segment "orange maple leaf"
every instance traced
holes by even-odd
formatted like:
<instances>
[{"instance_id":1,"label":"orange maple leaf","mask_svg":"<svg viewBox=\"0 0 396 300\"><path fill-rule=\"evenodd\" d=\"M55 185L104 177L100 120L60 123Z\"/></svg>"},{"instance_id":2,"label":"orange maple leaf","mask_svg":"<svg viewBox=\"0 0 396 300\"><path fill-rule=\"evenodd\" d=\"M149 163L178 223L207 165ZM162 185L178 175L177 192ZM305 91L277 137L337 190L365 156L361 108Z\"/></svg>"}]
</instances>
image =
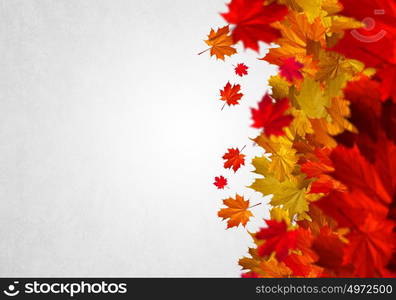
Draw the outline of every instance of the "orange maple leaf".
<instances>
[{"instance_id":1,"label":"orange maple leaf","mask_svg":"<svg viewBox=\"0 0 396 300\"><path fill-rule=\"evenodd\" d=\"M229 25L220 28L216 31L212 29L211 30L208 36L208 40L205 40L205 43L211 47L210 52L211 56L215 55L217 59L225 60L225 55L230 56L237 53L236 48L231 47L234 43L232 36L228 35L229 31ZM198 54L201 54L208 50L206 50Z\"/></svg>"},{"instance_id":2,"label":"orange maple leaf","mask_svg":"<svg viewBox=\"0 0 396 300\"><path fill-rule=\"evenodd\" d=\"M240 153L239 149L238 148L234 149L235 148L229 148L227 153L224 154L223 157L226 161L224 164L224 168L232 168L234 171L235 172L239 169L241 165L244 165L245 161L245 155Z\"/></svg>"},{"instance_id":3,"label":"orange maple leaf","mask_svg":"<svg viewBox=\"0 0 396 300\"><path fill-rule=\"evenodd\" d=\"M223 200L224 205L229 208L223 208L218 212L218 216L224 219L229 218L227 224L227 228L236 227L241 223L245 227L249 219L253 214L248 210L249 206L249 200L244 200L244 197L237 194L235 199L231 198L231 197Z\"/></svg>"},{"instance_id":4,"label":"orange maple leaf","mask_svg":"<svg viewBox=\"0 0 396 300\"><path fill-rule=\"evenodd\" d=\"M239 104L239 100L241 99L243 95L240 91L240 86L239 84L235 84L231 85L229 81L224 87L223 90L220 90L220 96L221 96L220 100L225 101L229 106L231 105L235 105Z\"/></svg>"}]
</instances>

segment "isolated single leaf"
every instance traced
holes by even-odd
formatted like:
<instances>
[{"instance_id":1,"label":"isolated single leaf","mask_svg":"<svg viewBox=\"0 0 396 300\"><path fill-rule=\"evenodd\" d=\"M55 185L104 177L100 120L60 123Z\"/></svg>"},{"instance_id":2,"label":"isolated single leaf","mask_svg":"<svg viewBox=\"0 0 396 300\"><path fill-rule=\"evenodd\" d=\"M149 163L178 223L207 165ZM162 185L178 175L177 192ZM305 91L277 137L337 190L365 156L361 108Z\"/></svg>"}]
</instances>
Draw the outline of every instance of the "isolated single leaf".
<instances>
[{"instance_id":1,"label":"isolated single leaf","mask_svg":"<svg viewBox=\"0 0 396 300\"><path fill-rule=\"evenodd\" d=\"M254 128L263 128L266 135L274 135L278 136L284 134L283 128L289 125L294 118L290 115L286 115L285 113L289 108L289 100L285 98L277 101L276 103L273 103L272 99L267 93L262 99L258 106L258 109L251 109L253 123L252 126Z\"/></svg>"},{"instance_id":2,"label":"isolated single leaf","mask_svg":"<svg viewBox=\"0 0 396 300\"><path fill-rule=\"evenodd\" d=\"M226 160L224 164L224 168L232 168L234 171L235 172L242 166L240 165L244 165L245 161L245 155L241 153L240 152L238 148L229 148L227 154L226 152L223 156L223 159Z\"/></svg>"},{"instance_id":3,"label":"isolated single leaf","mask_svg":"<svg viewBox=\"0 0 396 300\"><path fill-rule=\"evenodd\" d=\"M226 178L222 176L217 176L219 177L215 177L215 180L213 184L219 189L224 189L225 186L227 186L227 180Z\"/></svg>"},{"instance_id":4,"label":"isolated single leaf","mask_svg":"<svg viewBox=\"0 0 396 300\"><path fill-rule=\"evenodd\" d=\"M224 101L230 106L239 104L239 100L241 99L243 95L240 91L240 86L239 84L235 84L231 85L229 82L224 86L223 90L220 90L220 96L221 96L220 100Z\"/></svg>"},{"instance_id":5,"label":"isolated single leaf","mask_svg":"<svg viewBox=\"0 0 396 300\"><path fill-rule=\"evenodd\" d=\"M215 31L212 28L208 36L208 40L204 42L211 47L210 52L211 56L215 55L217 59L225 60L225 55L230 56L238 52L232 46L234 43L233 39L231 35L229 35L229 26L225 26Z\"/></svg>"},{"instance_id":6,"label":"isolated single leaf","mask_svg":"<svg viewBox=\"0 0 396 300\"><path fill-rule=\"evenodd\" d=\"M232 0L228 5L229 12L221 14L226 21L231 24L236 24L231 34L236 42L241 41L243 42L245 48L249 48L258 51L259 47L258 42L261 41L269 43L279 37L279 32L270 26L270 24L281 19L287 14L287 7L275 3L268 5L264 5L264 1L260 0Z\"/></svg>"},{"instance_id":7,"label":"isolated single leaf","mask_svg":"<svg viewBox=\"0 0 396 300\"><path fill-rule=\"evenodd\" d=\"M231 198L226 198L228 199L223 200L223 204L228 208L223 208L218 212L218 216L224 219L229 219L227 222L227 228L236 227L240 225L246 226L246 225L249 220L249 218L254 215L248 210L249 206L249 200L244 200L244 197L237 194L236 195L235 199Z\"/></svg>"},{"instance_id":8,"label":"isolated single leaf","mask_svg":"<svg viewBox=\"0 0 396 300\"><path fill-rule=\"evenodd\" d=\"M249 67L244 64L245 63L238 63L236 67L235 68L235 73L241 77L248 74L248 71L247 71Z\"/></svg>"}]
</instances>

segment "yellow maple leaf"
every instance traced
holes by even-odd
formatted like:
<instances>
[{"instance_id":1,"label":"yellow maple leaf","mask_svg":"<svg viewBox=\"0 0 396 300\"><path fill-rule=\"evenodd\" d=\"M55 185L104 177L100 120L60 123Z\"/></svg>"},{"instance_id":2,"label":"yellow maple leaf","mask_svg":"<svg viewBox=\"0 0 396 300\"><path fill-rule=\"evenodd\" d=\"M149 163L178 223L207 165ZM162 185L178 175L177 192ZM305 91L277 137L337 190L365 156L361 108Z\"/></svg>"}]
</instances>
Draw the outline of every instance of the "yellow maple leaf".
<instances>
[{"instance_id":1,"label":"yellow maple leaf","mask_svg":"<svg viewBox=\"0 0 396 300\"><path fill-rule=\"evenodd\" d=\"M328 112L331 118L331 122L327 122L327 127L329 135L336 135L341 133L346 130L353 132L357 132L357 130L353 124L349 122L346 118L350 116L349 101L346 100L340 97L336 97L332 99L332 104L330 108L328 108Z\"/></svg>"},{"instance_id":2,"label":"yellow maple leaf","mask_svg":"<svg viewBox=\"0 0 396 300\"><path fill-rule=\"evenodd\" d=\"M356 74L364 70L364 64L356 60L351 59L347 59L343 56L335 52L329 51L321 51L319 57L320 61L318 65L319 69L315 77L316 80L322 81L339 76L342 73L346 73L346 78L347 80L351 78Z\"/></svg>"},{"instance_id":3,"label":"yellow maple leaf","mask_svg":"<svg viewBox=\"0 0 396 300\"><path fill-rule=\"evenodd\" d=\"M275 99L282 99L288 97L289 91L289 84L287 80L278 75L276 76L272 76L270 77L268 82L269 84L272 88L272 97Z\"/></svg>"},{"instance_id":4,"label":"yellow maple leaf","mask_svg":"<svg viewBox=\"0 0 396 300\"><path fill-rule=\"evenodd\" d=\"M322 3L322 9L326 11L329 15L335 14L339 12L343 9L343 7L339 2L338 0L323 0Z\"/></svg>"},{"instance_id":5,"label":"yellow maple leaf","mask_svg":"<svg viewBox=\"0 0 396 300\"><path fill-rule=\"evenodd\" d=\"M336 15L334 16L328 16L323 18L322 21L325 27L328 28L327 32L327 36L331 36L336 33L342 33L346 30L359 28L363 27L363 23L352 18L347 17L343 16Z\"/></svg>"},{"instance_id":6,"label":"yellow maple leaf","mask_svg":"<svg viewBox=\"0 0 396 300\"><path fill-rule=\"evenodd\" d=\"M308 194L308 186L310 182L309 180L305 180L305 176L301 175L290 177L282 182L273 177L268 175L264 178L259 178L249 187L261 193L265 196L273 194L270 204L276 207L279 206L288 211L292 219L296 214L298 218L309 216L305 214L309 209L308 201L313 200Z\"/></svg>"},{"instance_id":7,"label":"yellow maple leaf","mask_svg":"<svg viewBox=\"0 0 396 300\"><path fill-rule=\"evenodd\" d=\"M323 16L327 14L326 12L322 10L322 4L323 0L294 0L302 9L308 17L308 21L311 23L317 18Z\"/></svg>"},{"instance_id":8,"label":"yellow maple leaf","mask_svg":"<svg viewBox=\"0 0 396 300\"><path fill-rule=\"evenodd\" d=\"M245 227L249 219L253 214L248 210L249 206L249 200L244 200L244 197L237 194L235 199L231 198L231 197L223 200L223 204L228 207L222 209L218 212L218 216L224 219L229 219L227 223L227 228L236 227L241 223Z\"/></svg>"},{"instance_id":9,"label":"yellow maple leaf","mask_svg":"<svg viewBox=\"0 0 396 300\"><path fill-rule=\"evenodd\" d=\"M307 134L309 134L313 133L313 131L311 123L306 114L303 110L299 110L293 107L290 109L290 113L295 117L289 127L291 132L293 136L299 135L299 136L303 137Z\"/></svg>"},{"instance_id":10,"label":"yellow maple leaf","mask_svg":"<svg viewBox=\"0 0 396 300\"><path fill-rule=\"evenodd\" d=\"M265 160L269 160L264 155L259 161L258 159L253 161L253 165L257 168L256 164L260 163L259 168L261 172L259 174L263 175L270 174L274 174L275 178L279 180L283 180L289 176L293 171L296 165L298 159L296 155L296 150L292 146L292 142L285 136L281 136L277 137L272 135L268 137L264 134L262 134L253 140L261 147L264 148L267 152L271 153L270 162L266 165L264 165ZM264 167L268 169L264 172Z\"/></svg>"},{"instance_id":11,"label":"yellow maple leaf","mask_svg":"<svg viewBox=\"0 0 396 300\"><path fill-rule=\"evenodd\" d=\"M270 212L271 219L280 222L284 221L287 225L289 228L291 224L291 222L288 210L278 207L273 207Z\"/></svg>"},{"instance_id":12,"label":"yellow maple leaf","mask_svg":"<svg viewBox=\"0 0 396 300\"><path fill-rule=\"evenodd\" d=\"M319 118L326 117L327 115L326 107L330 107L330 102L328 97L326 96L321 88L320 83L311 78L307 77L302 84L300 93L296 97L297 101L301 108L309 118Z\"/></svg>"},{"instance_id":13,"label":"yellow maple leaf","mask_svg":"<svg viewBox=\"0 0 396 300\"><path fill-rule=\"evenodd\" d=\"M227 34L229 34L229 25L220 28L216 31L212 28L208 36L208 40L205 40L206 44L210 46L210 52L211 56L215 55L217 59L225 60L225 55L230 56L237 53L236 48L231 47L234 43L232 36ZM204 52L204 51L199 54Z\"/></svg>"}]
</instances>

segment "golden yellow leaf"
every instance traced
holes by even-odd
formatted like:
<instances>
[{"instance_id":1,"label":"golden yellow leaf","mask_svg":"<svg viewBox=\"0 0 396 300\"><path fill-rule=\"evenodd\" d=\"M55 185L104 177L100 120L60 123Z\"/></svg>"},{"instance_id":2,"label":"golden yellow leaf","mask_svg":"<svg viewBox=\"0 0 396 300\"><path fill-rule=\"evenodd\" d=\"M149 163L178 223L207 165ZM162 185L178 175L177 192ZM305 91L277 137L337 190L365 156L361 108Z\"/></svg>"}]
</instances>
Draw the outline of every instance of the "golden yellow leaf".
<instances>
[{"instance_id":1,"label":"golden yellow leaf","mask_svg":"<svg viewBox=\"0 0 396 300\"><path fill-rule=\"evenodd\" d=\"M291 114L295 117L289 127L291 132L292 132L293 136L300 135L298 136L303 137L307 134L309 134L313 133L312 125L304 111L296 109L294 107L290 109Z\"/></svg>"},{"instance_id":2,"label":"golden yellow leaf","mask_svg":"<svg viewBox=\"0 0 396 300\"><path fill-rule=\"evenodd\" d=\"M343 9L342 5L340 4L338 0L323 0L322 3L322 9L326 11L329 15L335 14L339 12Z\"/></svg>"},{"instance_id":3,"label":"golden yellow leaf","mask_svg":"<svg viewBox=\"0 0 396 300\"><path fill-rule=\"evenodd\" d=\"M301 108L309 118L319 118L326 117L327 115L326 107L330 106L329 98L325 96L320 86L320 83L311 78L307 77L302 84L300 93L296 97L297 101Z\"/></svg>"},{"instance_id":4,"label":"golden yellow leaf","mask_svg":"<svg viewBox=\"0 0 396 300\"><path fill-rule=\"evenodd\" d=\"M273 194L270 204L276 207L281 207L289 212L291 218L301 215L305 217L305 213L309 210L308 201L313 199L308 196L308 186L310 181L306 180L304 175L290 177L282 182L271 176L267 176L264 178L259 178L249 187L256 191L262 193L264 196Z\"/></svg>"},{"instance_id":5,"label":"golden yellow leaf","mask_svg":"<svg viewBox=\"0 0 396 300\"><path fill-rule=\"evenodd\" d=\"M269 139L266 135L262 134L263 135L258 136L254 141L268 152L271 153L270 162L266 165L267 171L263 172L264 166L262 163L259 167L262 172L261 174L265 176L265 174L273 174L279 180L283 180L289 176L293 171L296 165L298 159L296 155L296 150L292 148L292 142L284 136L277 137L272 135ZM269 160L265 156L263 159ZM265 162L262 159L261 162ZM253 165L255 162L253 160Z\"/></svg>"},{"instance_id":6,"label":"golden yellow leaf","mask_svg":"<svg viewBox=\"0 0 396 300\"><path fill-rule=\"evenodd\" d=\"M310 23L312 23L315 19L319 17L324 16L324 12L322 10L322 4L323 0L294 0L303 10L307 16Z\"/></svg>"},{"instance_id":7,"label":"golden yellow leaf","mask_svg":"<svg viewBox=\"0 0 396 300\"><path fill-rule=\"evenodd\" d=\"M357 132L357 130L346 118L350 116L349 101L346 100L340 97L332 98L332 104L328 111L332 121L327 123L328 133L331 135L336 135L341 133L346 130L353 132Z\"/></svg>"},{"instance_id":8,"label":"golden yellow leaf","mask_svg":"<svg viewBox=\"0 0 396 300\"><path fill-rule=\"evenodd\" d=\"M289 84L286 79L283 78L278 75L276 76L271 76L269 80L269 84L272 88L272 97L276 99L282 99L288 97L289 91Z\"/></svg>"}]
</instances>

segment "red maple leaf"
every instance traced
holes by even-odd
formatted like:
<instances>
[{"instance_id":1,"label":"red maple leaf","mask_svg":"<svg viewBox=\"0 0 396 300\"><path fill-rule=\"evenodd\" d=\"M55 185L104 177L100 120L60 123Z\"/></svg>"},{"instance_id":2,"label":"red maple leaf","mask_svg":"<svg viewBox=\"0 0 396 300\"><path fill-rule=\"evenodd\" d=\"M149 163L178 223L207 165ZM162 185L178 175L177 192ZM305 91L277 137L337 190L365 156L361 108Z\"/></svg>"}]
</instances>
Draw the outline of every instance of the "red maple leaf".
<instances>
[{"instance_id":1,"label":"red maple leaf","mask_svg":"<svg viewBox=\"0 0 396 300\"><path fill-rule=\"evenodd\" d=\"M235 42L242 41L245 48L249 48L258 51L259 47L258 42L261 41L268 43L273 41L280 36L279 31L271 27L270 24L281 19L289 12L285 6L274 3L268 5L264 5L264 1L260 0L233 0L228 4L229 12L221 14L228 23L236 25L232 32L232 35Z\"/></svg>"},{"instance_id":2,"label":"red maple leaf","mask_svg":"<svg viewBox=\"0 0 396 300\"><path fill-rule=\"evenodd\" d=\"M272 102L272 99L267 93L262 99L258 106L258 109L251 108L252 118L253 122L252 127L257 128L263 128L266 134L269 135L273 134L277 136L284 135L283 128L287 126L292 122L293 118L291 115L286 115L284 114L287 109L289 109L289 100L286 98L279 100L275 103Z\"/></svg>"},{"instance_id":3,"label":"red maple leaf","mask_svg":"<svg viewBox=\"0 0 396 300\"><path fill-rule=\"evenodd\" d=\"M243 94L238 92L240 92L240 85L238 84L231 85L229 81L224 87L223 90L220 90L220 96L221 96L220 100L225 101L229 106L231 105L235 105L239 104L239 100L242 98Z\"/></svg>"},{"instance_id":4,"label":"red maple leaf","mask_svg":"<svg viewBox=\"0 0 396 300\"><path fill-rule=\"evenodd\" d=\"M257 278L260 276L257 273L253 272L246 272L241 274L241 278Z\"/></svg>"},{"instance_id":5,"label":"red maple leaf","mask_svg":"<svg viewBox=\"0 0 396 300\"><path fill-rule=\"evenodd\" d=\"M221 176L217 177L215 177L215 182L213 184L219 189L224 189L225 186L227 186L227 179L225 177Z\"/></svg>"},{"instance_id":6,"label":"red maple leaf","mask_svg":"<svg viewBox=\"0 0 396 300\"><path fill-rule=\"evenodd\" d=\"M328 155L332 152L327 148L316 148L311 156L313 156L300 163L301 167L301 171L306 174L308 178L316 178L316 180L311 184L310 193L327 193L333 190L346 191L346 187L338 181L328 175L330 173L334 171L334 168L330 159Z\"/></svg>"},{"instance_id":7,"label":"red maple leaf","mask_svg":"<svg viewBox=\"0 0 396 300\"><path fill-rule=\"evenodd\" d=\"M387 263L391 259L396 241L395 234L393 231L396 223L386 220L382 220L369 214L362 221L357 230L353 230L347 237L349 241L348 245L345 249L344 264L352 264L355 268L355 276L360 277L383 277Z\"/></svg>"},{"instance_id":8,"label":"red maple leaf","mask_svg":"<svg viewBox=\"0 0 396 300\"><path fill-rule=\"evenodd\" d=\"M300 70L304 65L297 61L293 58L289 58L285 60L284 60L283 64L280 67L280 75L286 78L289 82L293 82L293 79L302 79L303 77L300 71Z\"/></svg>"},{"instance_id":9,"label":"red maple leaf","mask_svg":"<svg viewBox=\"0 0 396 300\"><path fill-rule=\"evenodd\" d=\"M392 195L390 195L386 189L384 184L378 171L376 171L373 165L367 161L356 146L351 149L348 149L342 146L339 146L333 150L330 156L335 168L335 172L331 174L335 179L339 180L351 190L358 190L364 193L374 201L384 206L389 204L392 200Z\"/></svg>"},{"instance_id":10,"label":"red maple leaf","mask_svg":"<svg viewBox=\"0 0 396 300\"><path fill-rule=\"evenodd\" d=\"M348 57L363 61L367 67L373 67L377 69L378 78L383 86L381 90L382 101L391 96L393 100L396 104L396 90L392 80L396 73L396 29L394 25L396 22L396 2L385 0L361 0L358 7L355 0L341 0L344 9L342 14L356 19L363 22L365 26L360 29L355 29L347 32L342 40L336 45L334 49Z\"/></svg>"},{"instance_id":11,"label":"red maple leaf","mask_svg":"<svg viewBox=\"0 0 396 300\"><path fill-rule=\"evenodd\" d=\"M261 256L269 255L273 252L276 252L276 257L279 261L283 261L288 255L290 249L295 249L297 245L297 230L288 230L287 225L284 221L280 222L273 220L265 220L268 226L267 228L261 228L259 232L254 236L260 240L266 240L263 244L258 247L258 254Z\"/></svg>"},{"instance_id":12,"label":"red maple leaf","mask_svg":"<svg viewBox=\"0 0 396 300\"><path fill-rule=\"evenodd\" d=\"M245 155L240 153L239 149L238 148L234 149L235 148L230 148L227 153L224 154L223 157L226 161L224 164L224 168L232 168L234 171L235 172L239 169L241 165L244 165L245 161Z\"/></svg>"},{"instance_id":13,"label":"red maple leaf","mask_svg":"<svg viewBox=\"0 0 396 300\"><path fill-rule=\"evenodd\" d=\"M243 63L238 63L236 67L235 68L235 73L240 76L243 77L241 76L246 75L248 74L247 69L248 71L248 66L247 66Z\"/></svg>"}]
</instances>

